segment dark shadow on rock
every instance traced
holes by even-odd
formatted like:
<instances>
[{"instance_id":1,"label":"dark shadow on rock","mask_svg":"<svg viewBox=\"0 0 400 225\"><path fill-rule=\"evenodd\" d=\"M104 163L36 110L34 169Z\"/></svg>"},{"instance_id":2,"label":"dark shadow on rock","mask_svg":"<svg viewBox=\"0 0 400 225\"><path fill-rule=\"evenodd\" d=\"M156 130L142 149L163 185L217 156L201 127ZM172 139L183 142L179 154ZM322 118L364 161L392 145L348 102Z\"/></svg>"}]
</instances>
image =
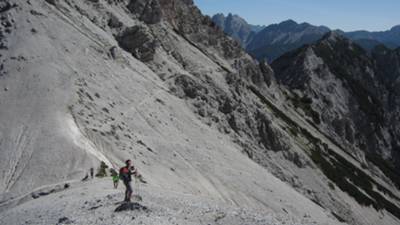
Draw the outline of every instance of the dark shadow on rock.
<instances>
[{"instance_id":1,"label":"dark shadow on rock","mask_svg":"<svg viewBox=\"0 0 400 225\"><path fill-rule=\"evenodd\" d=\"M68 218L67 217L63 217L59 219L57 225L60 224L71 224L74 222L72 221Z\"/></svg>"},{"instance_id":2,"label":"dark shadow on rock","mask_svg":"<svg viewBox=\"0 0 400 225\"><path fill-rule=\"evenodd\" d=\"M98 206L94 206L90 208L88 209L90 210L94 210L103 206L104 205L96 205Z\"/></svg>"},{"instance_id":3,"label":"dark shadow on rock","mask_svg":"<svg viewBox=\"0 0 400 225\"><path fill-rule=\"evenodd\" d=\"M147 207L135 202L124 202L115 209L115 212L130 211L135 211L135 210L148 212L150 211Z\"/></svg>"}]
</instances>

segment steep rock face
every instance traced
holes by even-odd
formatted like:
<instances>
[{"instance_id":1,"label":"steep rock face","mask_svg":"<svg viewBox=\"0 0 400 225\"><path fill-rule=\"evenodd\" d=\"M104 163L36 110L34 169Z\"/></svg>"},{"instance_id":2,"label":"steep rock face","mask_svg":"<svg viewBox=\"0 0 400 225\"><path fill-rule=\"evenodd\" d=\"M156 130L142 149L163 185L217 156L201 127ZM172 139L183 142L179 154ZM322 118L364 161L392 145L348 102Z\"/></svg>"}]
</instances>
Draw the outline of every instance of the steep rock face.
<instances>
[{"instance_id":1,"label":"steep rock face","mask_svg":"<svg viewBox=\"0 0 400 225\"><path fill-rule=\"evenodd\" d=\"M394 121L398 114L398 96L393 88L399 79L398 52L382 47L375 49L371 55L351 41L333 32L326 35L315 44L306 46L286 54L273 62L272 67L279 83L289 87L288 92L285 93L287 101L307 118L306 122L321 132L333 142L344 150L346 154L361 163L361 167L370 168L373 173L385 180L391 180L393 186L399 187L398 158L399 121ZM357 191L347 181L336 175L330 167L334 164L335 170L341 170L347 174L343 176L355 183L360 183L356 179L368 180L356 172L358 179L341 168L340 157L333 161L324 159L323 149L312 155L312 160L320 166L324 174L342 190L354 196ZM355 197L360 204L372 205L379 208L381 197L377 197L370 185L358 186L371 197ZM381 203L387 207L391 208L391 204ZM325 150L330 149L322 145ZM395 209L393 214L398 215Z\"/></svg>"},{"instance_id":2,"label":"steep rock face","mask_svg":"<svg viewBox=\"0 0 400 225\"><path fill-rule=\"evenodd\" d=\"M400 149L398 139L400 133L398 124L400 111L399 107L400 85L400 49L391 50L383 46L378 46L372 50L372 56L375 61L379 77L385 85L387 89L387 99L385 99L385 116L386 124L390 129L392 136L397 137L391 141L390 146L393 150L393 156L392 158L395 162L396 169L400 168L399 163L400 159L399 158L400 153L399 152Z\"/></svg>"},{"instance_id":3,"label":"steep rock face","mask_svg":"<svg viewBox=\"0 0 400 225\"><path fill-rule=\"evenodd\" d=\"M383 45L379 45L374 48L371 53L373 58L376 62L378 69L379 67L379 73L382 80L388 85L394 84L400 75L399 69L400 65L399 66L400 54L400 48L398 48L394 50L389 49L385 46Z\"/></svg>"},{"instance_id":4,"label":"steep rock face","mask_svg":"<svg viewBox=\"0 0 400 225\"><path fill-rule=\"evenodd\" d=\"M398 124L393 117L398 112L397 103L392 101L397 98L393 86L399 77L398 68L398 57L397 53L383 47L370 56L360 47L348 40L334 33L330 33L317 43L300 49L285 55L271 65L279 82L290 87L294 95L288 97L295 107L301 109L309 119L310 123L322 130L329 136L349 151L353 156L362 160L365 153L367 159L371 161L373 157L382 157L393 162L398 162Z\"/></svg>"}]
</instances>

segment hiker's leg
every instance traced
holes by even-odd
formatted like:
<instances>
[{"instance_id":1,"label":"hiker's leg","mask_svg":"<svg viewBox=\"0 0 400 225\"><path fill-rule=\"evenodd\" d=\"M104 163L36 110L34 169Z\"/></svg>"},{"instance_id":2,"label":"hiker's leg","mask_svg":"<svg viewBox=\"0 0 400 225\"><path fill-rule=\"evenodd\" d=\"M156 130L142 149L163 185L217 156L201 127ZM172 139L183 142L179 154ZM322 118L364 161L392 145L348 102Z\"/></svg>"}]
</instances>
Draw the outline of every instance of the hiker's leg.
<instances>
[{"instance_id":1,"label":"hiker's leg","mask_svg":"<svg viewBox=\"0 0 400 225\"><path fill-rule=\"evenodd\" d=\"M131 199L132 193L132 188L130 183L128 183L127 187L128 197L128 201L132 200Z\"/></svg>"},{"instance_id":2,"label":"hiker's leg","mask_svg":"<svg viewBox=\"0 0 400 225\"><path fill-rule=\"evenodd\" d=\"M128 182L124 182L125 188L126 188L125 193L125 197L124 201L128 201L129 197L128 199L129 194L129 190L128 186L129 188L129 183Z\"/></svg>"}]
</instances>

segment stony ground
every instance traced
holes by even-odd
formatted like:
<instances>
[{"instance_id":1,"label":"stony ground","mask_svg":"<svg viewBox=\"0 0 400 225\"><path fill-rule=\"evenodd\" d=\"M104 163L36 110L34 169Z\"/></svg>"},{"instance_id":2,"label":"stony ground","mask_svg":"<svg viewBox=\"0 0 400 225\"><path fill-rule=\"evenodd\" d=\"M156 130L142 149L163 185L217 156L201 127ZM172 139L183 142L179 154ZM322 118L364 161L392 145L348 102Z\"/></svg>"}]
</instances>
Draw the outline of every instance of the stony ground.
<instances>
[{"instance_id":1,"label":"stony ground","mask_svg":"<svg viewBox=\"0 0 400 225\"><path fill-rule=\"evenodd\" d=\"M288 214L284 212L276 214L268 210L258 210L225 204L215 200L205 197L175 192L141 184L138 188L137 184L133 183L135 192L139 192L143 199L139 204L147 209L131 210L119 212L114 212L117 207L121 205L124 190L122 185L117 189L112 188L111 179L97 179L82 183L74 183L68 188L64 190L28 201L14 208L5 211L0 214L0 224L79 224L84 225L99 224L200 224L261 225L300 225L316 224L306 214L301 222L293 218Z\"/></svg>"}]
</instances>

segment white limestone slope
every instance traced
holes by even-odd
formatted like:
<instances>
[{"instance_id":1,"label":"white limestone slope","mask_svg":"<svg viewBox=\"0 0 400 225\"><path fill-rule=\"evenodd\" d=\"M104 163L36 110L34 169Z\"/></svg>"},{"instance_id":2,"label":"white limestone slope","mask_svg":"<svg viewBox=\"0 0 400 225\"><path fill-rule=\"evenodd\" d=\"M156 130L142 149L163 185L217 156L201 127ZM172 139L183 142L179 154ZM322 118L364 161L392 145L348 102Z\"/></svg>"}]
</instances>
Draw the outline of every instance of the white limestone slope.
<instances>
[{"instance_id":1,"label":"white limestone slope","mask_svg":"<svg viewBox=\"0 0 400 225\"><path fill-rule=\"evenodd\" d=\"M12 224L26 222L32 224L54 223L63 212L73 217L77 215L76 224L97 224L100 214L111 215L112 206L103 207L100 213L88 218L79 215L84 199L91 201L95 198L103 199L108 194L118 194L103 183L92 183L56 194L32 200L29 193L38 188L69 180L80 180L87 172L90 167L97 167L101 160L117 168L125 158L131 158L149 183L144 199L156 199L148 202L153 208L161 207L168 211L170 197L162 194L173 192L177 208L184 208L189 205L196 208L198 199L204 198L228 208L237 207L256 212L268 212L265 217L274 220L268 213L283 215L285 221L300 221L304 224L338 224L333 216L273 176L264 168L251 161L229 138L200 121L187 104L170 93L166 84L145 65L123 51L116 60L109 56L109 48L117 45L112 35L96 25L63 2L57 8L42 1L16 2L19 6L8 11L15 20L15 26L7 38L9 50L1 50L6 74L1 77L0 108L0 196L0 224ZM208 65L209 61L200 51L187 45L199 64ZM131 24L138 23L125 15L120 6L108 6ZM169 221L156 222L152 224L173 224ZM158 197L165 200L158 202Z\"/></svg>"}]
</instances>

